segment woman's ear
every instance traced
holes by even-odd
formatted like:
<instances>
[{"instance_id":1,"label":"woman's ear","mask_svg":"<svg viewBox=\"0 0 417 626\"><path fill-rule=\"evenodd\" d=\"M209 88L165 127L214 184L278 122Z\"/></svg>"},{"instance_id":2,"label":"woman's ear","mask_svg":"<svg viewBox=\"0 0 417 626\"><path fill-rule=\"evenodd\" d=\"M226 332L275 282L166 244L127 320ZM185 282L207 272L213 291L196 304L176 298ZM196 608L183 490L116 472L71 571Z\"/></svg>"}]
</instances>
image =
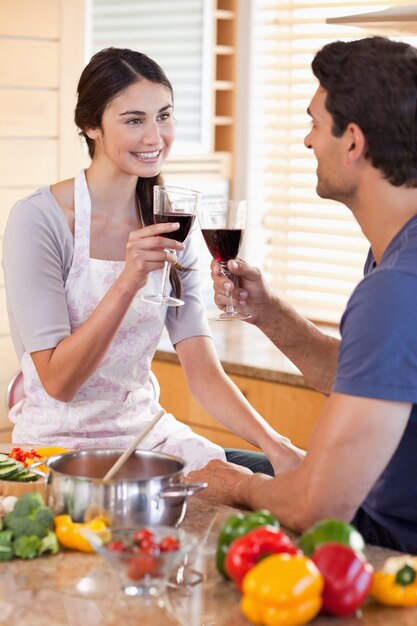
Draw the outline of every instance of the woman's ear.
<instances>
[{"instance_id":1,"label":"woman's ear","mask_svg":"<svg viewBox=\"0 0 417 626\"><path fill-rule=\"evenodd\" d=\"M91 139L94 140L98 139L99 136L101 132L101 129L98 127L94 127L96 128L86 128L84 131L85 135Z\"/></svg>"}]
</instances>

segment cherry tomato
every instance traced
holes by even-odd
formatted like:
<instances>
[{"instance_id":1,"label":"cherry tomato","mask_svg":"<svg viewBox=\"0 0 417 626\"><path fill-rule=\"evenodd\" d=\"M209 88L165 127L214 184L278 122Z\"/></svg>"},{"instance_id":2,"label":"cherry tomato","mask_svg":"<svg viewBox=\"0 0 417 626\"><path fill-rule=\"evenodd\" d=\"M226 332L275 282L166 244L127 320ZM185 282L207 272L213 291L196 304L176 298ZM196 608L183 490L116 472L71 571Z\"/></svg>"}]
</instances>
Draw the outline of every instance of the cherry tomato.
<instances>
[{"instance_id":1,"label":"cherry tomato","mask_svg":"<svg viewBox=\"0 0 417 626\"><path fill-rule=\"evenodd\" d=\"M143 528L135 531L134 536L133 534L133 539L135 543L140 544L145 540L152 540L154 543L154 533L149 529Z\"/></svg>"},{"instance_id":2,"label":"cherry tomato","mask_svg":"<svg viewBox=\"0 0 417 626\"><path fill-rule=\"evenodd\" d=\"M129 550L125 543L123 541L119 540L113 540L106 544L106 546L107 550L111 551L120 552L128 552Z\"/></svg>"},{"instance_id":3,"label":"cherry tomato","mask_svg":"<svg viewBox=\"0 0 417 626\"><path fill-rule=\"evenodd\" d=\"M158 552L158 545L154 540L153 538L144 538L141 542L137 547L141 553L152 554Z\"/></svg>"},{"instance_id":4,"label":"cherry tomato","mask_svg":"<svg viewBox=\"0 0 417 626\"><path fill-rule=\"evenodd\" d=\"M156 557L149 554L141 554L130 558L127 567L127 575L130 579L134 580L138 580L142 578L146 575L154 576L158 570L158 561Z\"/></svg>"},{"instance_id":5,"label":"cherry tomato","mask_svg":"<svg viewBox=\"0 0 417 626\"><path fill-rule=\"evenodd\" d=\"M159 548L161 552L175 551L179 549L180 546L177 538L171 535L166 535L168 536L163 537L160 542L159 544Z\"/></svg>"}]
</instances>

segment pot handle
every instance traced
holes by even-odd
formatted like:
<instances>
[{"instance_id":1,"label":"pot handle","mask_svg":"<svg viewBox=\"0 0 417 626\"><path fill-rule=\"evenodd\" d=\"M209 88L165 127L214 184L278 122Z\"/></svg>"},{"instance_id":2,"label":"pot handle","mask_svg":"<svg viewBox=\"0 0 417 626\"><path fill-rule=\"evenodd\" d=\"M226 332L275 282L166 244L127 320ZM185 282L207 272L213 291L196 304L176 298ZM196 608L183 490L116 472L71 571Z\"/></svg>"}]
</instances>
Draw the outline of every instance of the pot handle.
<instances>
[{"instance_id":1,"label":"pot handle","mask_svg":"<svg viewBox=\"0 0 417 626\"><path fill-rule=\"evenodd\" d=\"M207 483L193 483L183 483L173 484L163 489L158 495L161 498L167 498L188 497L193 495L204 489L208 487Z\"/></svg>"},{"instance_id":2,"label":"pot handle","mask_svg":"<svg viewBox=\"0 0 417 626\"><path fill-rule=\"evenodd\" d=\"M39 461L32 464L28 467L29 471L33 472L35 474L48 480L50 478L50 474L49 472L47 473L42 470L36 468L40 466L45 466L45 461Z\"/></svg>"}]
</instances>

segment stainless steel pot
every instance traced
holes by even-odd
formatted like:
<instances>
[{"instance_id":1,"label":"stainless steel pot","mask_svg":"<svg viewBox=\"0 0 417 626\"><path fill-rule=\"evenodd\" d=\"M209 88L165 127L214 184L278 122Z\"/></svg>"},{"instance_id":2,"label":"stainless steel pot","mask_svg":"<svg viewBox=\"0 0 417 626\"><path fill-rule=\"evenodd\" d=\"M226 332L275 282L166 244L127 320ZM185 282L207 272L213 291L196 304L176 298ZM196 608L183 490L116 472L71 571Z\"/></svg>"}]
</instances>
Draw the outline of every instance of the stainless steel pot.
<instances>
[{"instance_id":1,"label":"stainless steel pot","mask_svg":"<svg viewBox=\"0 0 417 626\"><path fill-rule=\"evenodd\" d=\"M48 504L56 514L69 514L74 521L88 521L98 515L105 515L114 528L126 528L139 526L160 524L178 526L184 518L187 498L205 488L206 483L185 483L183 475L184 462L179 457L148 451L136 450L112 480L104 482L102 478L124 450L106 449L91 449L70 452L53 456L45 461L50 471L47 477L48 485ZM35 469L38 464L34 464L30 467L45 477L45 473Z\"/></svg>"}]
</instances>

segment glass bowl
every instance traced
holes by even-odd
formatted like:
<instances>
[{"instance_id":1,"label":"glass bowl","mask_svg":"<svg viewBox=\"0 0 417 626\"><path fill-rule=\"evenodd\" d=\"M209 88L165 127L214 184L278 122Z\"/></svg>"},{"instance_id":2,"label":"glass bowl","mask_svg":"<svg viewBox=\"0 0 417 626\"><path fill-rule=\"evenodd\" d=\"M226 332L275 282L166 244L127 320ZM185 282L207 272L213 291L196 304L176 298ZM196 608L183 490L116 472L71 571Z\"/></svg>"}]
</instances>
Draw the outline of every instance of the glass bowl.
<instances>
[{"instance_id":1,"label":"glass bowl","mask_svg":"<svg viewBox=\"0 0 417 626\"><path fill-rule=\"evenodd\" d=\"M122 589L127 596L141 596L149 598L162 596L166 591L169 577L184 566L186 555L192 551L198 544L198 537L191 533L169 526L158 525L131 529L111 530L111 541L104 543L95 535L90 532L83 532L93 548L110 566L117 575Z\"/></svg>"}]
</instances>

